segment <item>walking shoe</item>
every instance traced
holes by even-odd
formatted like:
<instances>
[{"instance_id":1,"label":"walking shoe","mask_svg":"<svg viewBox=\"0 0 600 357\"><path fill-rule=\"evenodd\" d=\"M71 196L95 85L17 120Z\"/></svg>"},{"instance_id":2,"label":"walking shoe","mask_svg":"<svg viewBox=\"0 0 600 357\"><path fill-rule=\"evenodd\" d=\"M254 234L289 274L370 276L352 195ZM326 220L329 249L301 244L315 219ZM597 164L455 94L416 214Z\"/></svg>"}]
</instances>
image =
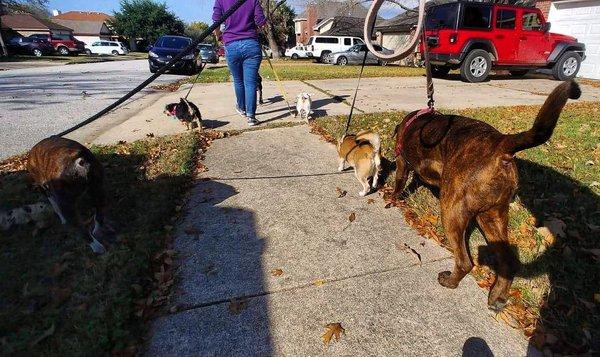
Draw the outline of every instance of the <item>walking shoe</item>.
<instances>
[{"instance_id":1,"label":"walking shoe","mask_svg":"<svg viewBox=\"0 0 600 357\"><path fill-rule=\"evenodd\" d=\"M259 121L257 119L248 117L247 120L249 126L254 126L259 124Z\"/></svg>"},{"instance_id":2,"label":"walking shoe","mask_svg":"<svg viewBox=\"0 0 600 357\"><path fill-rule=\"evenodd\" d=\"M246 112L242 110L238 107L236 105L235 109L237 113L241 116L245 116L244 117L246 116Z\"/></svg>"}]
</instances>

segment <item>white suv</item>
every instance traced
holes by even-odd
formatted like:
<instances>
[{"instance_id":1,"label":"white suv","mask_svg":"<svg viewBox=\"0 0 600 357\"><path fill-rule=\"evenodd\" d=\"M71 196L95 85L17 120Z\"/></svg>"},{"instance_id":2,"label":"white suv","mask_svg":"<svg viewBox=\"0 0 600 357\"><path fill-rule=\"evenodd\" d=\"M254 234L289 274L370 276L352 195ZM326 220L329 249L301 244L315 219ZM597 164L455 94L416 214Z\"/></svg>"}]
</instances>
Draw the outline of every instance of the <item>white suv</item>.
<instances>
[{"instance_id":1,"label":"white suv","mask_svg":"<svg viewBox=\"0 0 600 357\"><path fill-rule=\"evenodd\" d=\"M88 55L94 54L117 55L124 55L129 53L128 49L121 43L116 41L108 41L103 40L94 42L91 46L86 45L86 50L85 50Z\"/></svg>"},{"instance_id":2,"label":"white suv","mask_svg":"<svg viewBox=\"0 0 600 357\"><path fill-rule=\"evenodd\" d=\"M360 38L356 37L338 36L312 36L309 40L307 46L307 56L317 58L322 62L328 54L338 52L346 51L351 47L358 44L364 44L364 41Z\"/></svg>"}]
</instances>

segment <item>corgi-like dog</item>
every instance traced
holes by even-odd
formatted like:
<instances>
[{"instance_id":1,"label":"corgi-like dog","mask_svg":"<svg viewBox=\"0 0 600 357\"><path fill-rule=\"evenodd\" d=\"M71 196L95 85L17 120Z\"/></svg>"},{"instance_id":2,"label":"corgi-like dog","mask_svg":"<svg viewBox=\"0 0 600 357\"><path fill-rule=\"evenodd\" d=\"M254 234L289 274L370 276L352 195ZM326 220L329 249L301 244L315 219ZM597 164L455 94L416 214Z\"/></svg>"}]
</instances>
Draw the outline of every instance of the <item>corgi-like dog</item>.
<instances>
[{"instance_id":1,"label":"corgi-like dog","mask_svg":"<svg viewBox=\"0 0 600 357\"><path fill-rule=\"evenodd\" d=\"M361 184L363 189L359 193L360 196L366 196L371 190L371 188L376 189L381 165L381 140L378 134L371 131L362 131L357 134L348 134L341 138L338 142L337 150L339 159L339 164L338 171L344 171L346 162L353 168L356 177ZM371 187L368 182L369 177L373 177Z\"/></svg>"},{"instance_id":2,"label":"corgi-like dog","mask_svg":"<svg viewBox=\"0 0 600 357\"><path fill-rule=\"evenodd\" d=\"M107 209L107 201L103 185L104 181L103 167L89 149L75 141L55 136L43 140L37 144L30 150L27 163L27 170L34 184L42 189L63 225L67 225L73 228L82 238L86 240L94 253L103 254L106 250L101 240L112 238L114 231L105 223L105 216ZM80 221L77 208L77 200L86 192L88 193L95 209L93 229L88 231Z\"/></svg>"},{"instance_id":3,"label":"corgi-like dog","mask_svg":"<svg viewBox=\"0 0 600 357\"><path fill-rule=\"evenodd\" d=\"M181 122L186 125L187 131L196 128L203 129L202 124L202 117L198 107L195 104L184 98L180 98L180 102L176 103L166 104L164 112L167 116L173 117Z\"/></svg>"},{"instance_id":4,"label":"corgi-like dog","mask_svg":"<svg viewBox=\"0 0 600 357\"><path fill-rule=\"evenodd\" d=\"M307 93L300 93L297 97L295 117L299 116L308 123L310 119L310 116L312 112L312 104L311 95Z\"/></svg>"}]
</instances>

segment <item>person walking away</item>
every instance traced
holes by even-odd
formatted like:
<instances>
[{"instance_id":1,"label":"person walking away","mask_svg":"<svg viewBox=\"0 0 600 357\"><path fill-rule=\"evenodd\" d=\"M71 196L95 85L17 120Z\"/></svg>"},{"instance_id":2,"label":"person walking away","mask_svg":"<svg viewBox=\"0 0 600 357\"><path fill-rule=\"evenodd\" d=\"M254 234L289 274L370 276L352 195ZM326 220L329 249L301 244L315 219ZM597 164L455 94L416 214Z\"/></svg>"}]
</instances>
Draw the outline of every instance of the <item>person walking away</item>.
<instances>
[{"instance_id":1,"label":"person walking away","mask_svg":"<svg viewBox=\"0 0 600 357\"><path fill-rule=\"evenodd\" d=\"M215 35L224 42L227 63L233 78L233 83L237 101L236 110L240 115L246 117L249 125L253 126L259 123L256 118L257 98L256 92L258 71L262 60L262 51L258 40L259 36L259 29L265 25L266 19L259 0L246 0L244 4L226 20L223 33L220 29L215 30ZM213 11L213 20L217 21L228 9L232 7L236 0L215 0Z\"/></svg>"}]
</instances>

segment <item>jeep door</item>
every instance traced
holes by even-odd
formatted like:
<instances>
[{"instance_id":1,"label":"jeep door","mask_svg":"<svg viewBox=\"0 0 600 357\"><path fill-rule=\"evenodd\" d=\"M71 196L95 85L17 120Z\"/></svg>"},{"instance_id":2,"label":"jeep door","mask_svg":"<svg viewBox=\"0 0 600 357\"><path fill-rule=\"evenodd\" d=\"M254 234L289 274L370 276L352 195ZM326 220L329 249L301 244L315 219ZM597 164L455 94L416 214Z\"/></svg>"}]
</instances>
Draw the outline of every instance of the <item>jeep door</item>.
<instances>
[{"instance_id":1,"label":"jeep door","mask_svg":"<svg viewBox=\"0 0 600 357\"><path fill-rule=\"evenodd\" d=\"M544 27L543 17L535 10L524 9L519 11L522 14L519 17L518 25L519 29L518 60L520 63L542 65L546 63L549 52L549 40L547 32L543 31Z\"/></svg>"},{"instance_id":2,"label":"jeep door","mask_svg":"<svg viewBox=\"0 0 600 357\"><path fill-rule=\"evenodd\" d=\"M519 46L519 42L518 38L519 34L517 30L517 10L514 8L508 8L499 6L495 8L494 23L494 28L493 43L496 49L498 57L497 60L498 64L513 64L517 63L517 55Z\"/></svg>"}]
</instances>

